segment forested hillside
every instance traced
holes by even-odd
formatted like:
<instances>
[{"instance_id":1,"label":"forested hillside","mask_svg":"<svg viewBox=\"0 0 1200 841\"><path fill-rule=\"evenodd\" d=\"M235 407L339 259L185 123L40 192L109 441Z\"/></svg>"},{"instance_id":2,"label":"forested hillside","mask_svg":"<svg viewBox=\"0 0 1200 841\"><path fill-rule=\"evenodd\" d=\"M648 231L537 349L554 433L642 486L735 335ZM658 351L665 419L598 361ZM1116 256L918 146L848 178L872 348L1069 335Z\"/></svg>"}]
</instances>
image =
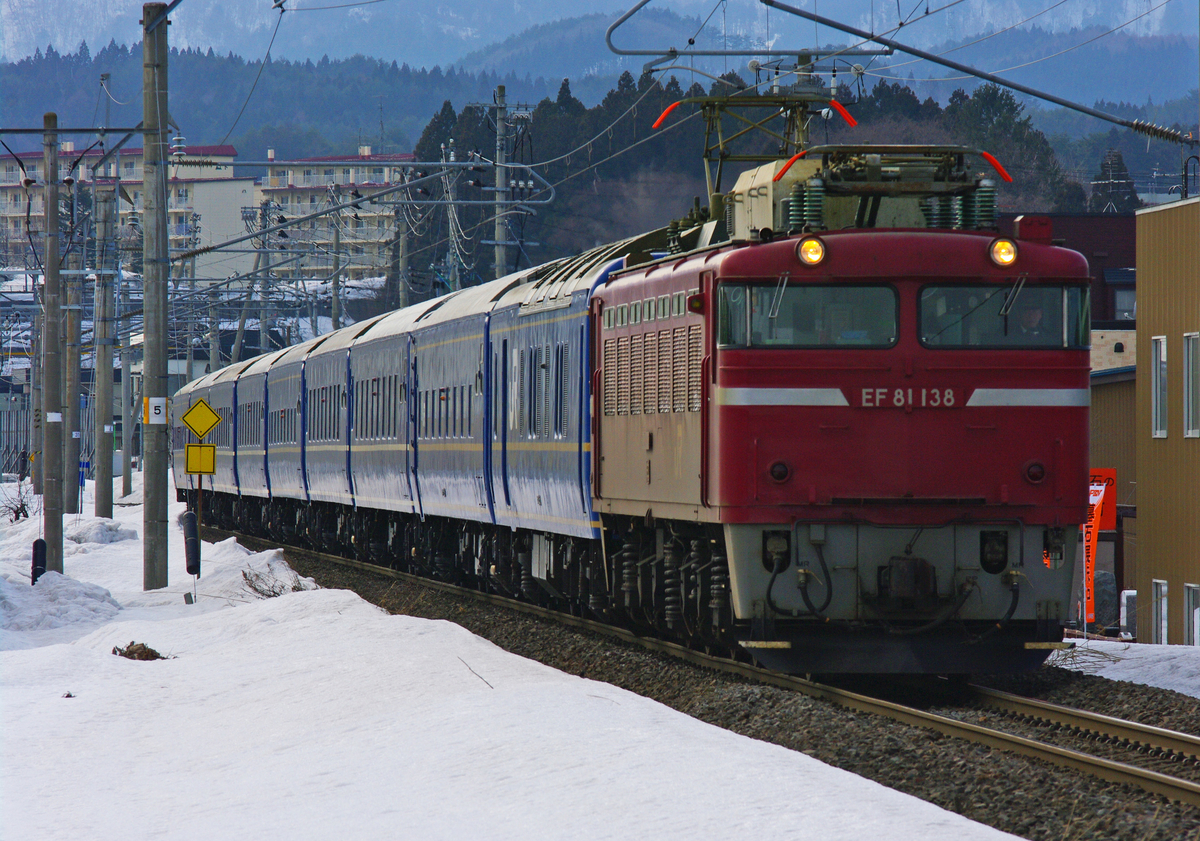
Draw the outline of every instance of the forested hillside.
<instances>
[{"instance_id":1,"label":"forested hillside","mask_svg":"<svg viewBox=\"0 0 1200 841\"><path fill-rule=\"evenodd\" d=\"M247 62L239 56L171 49L168 78L170 114L190 144L233 143L243 159L262 159L270 145L280 158L352 152L362 143L389 151L408 151L442 101L491 101L495 86L504 83L514 99L537 101L555 91L561 80L548 81L489 73L461 73L454 70L416 68L359 56L343 60ZM62 126L102 125L109 112L108 126L132 126L141 121L142 45L129 48L113 43L93 55L84 43L75 53L61 54L52 49L15 63L0 63L0 122L8 126L41 126L43 112L55 111ZM99 83L101 74L110 74L107 97Z\"/></svg>"},{"instance_id":2,"label":"forested hillside","mask_svg":"<svg viewBox=\"0 0 1200 841\"><path fill-rule=\"evenodd\" d=\"M600 105L589 109L571 94L569 83L563 82L556 97L541 101L516 145L514 160L533 164L558 191L554 203L521 220L514 232L543 245L528 251L533 261L573 252L685 216L697 196L707 205L702 165L703 135L695 106L684 104L658 132L650 127L668 105L684 97L705 94L698 84L686 92L674 77L659 85L648 72L637 81L627 72ZM988 85L969 96L959 90L944 109L931 99L921 101L903 84L881 82L869 93L846 104L860 125L851 129L838 118L826 121L818 116L810 127L814 142L961 143L996 154L1015 178L1013 185L1002 185L999 198L1003 209L1032 212L1085 210L1088 196L1083 187L1063 172L1046 137L1034 128L1022 105L1008 92ZM443 144L453 137L459 150L494 148L494 132L484 112L474 108L456 109L447 101L425 130L415 149L419 159L436 160ZM416 252L434 255L445 235L435 222L421 233ZM466 208L459 214L467 233L484 230L490 217L485 210ZM731 169L722 187L728 191L737 175ZM747 141L769 150L771 143L758 138ZM486 266L490 257L484 254L477 265Z\"/></svg>"},{"instance_id":3,"label":"forested hillside","mask_svg":"<svg viewBox=\"0 0 1200 841\"><path fill-rule=\"evenodd\" d=\"M677 77L623 74L594 107L588 108L572 93L573 81L535 79L398 66L359 56L340 61L249 63L236 56L173 50L169 78L171 114L189 144L233 143L242 160L261 160L272 147L280 159L354 153L359 145L371 145L375 151L415 151L420 160L438 160L442 144L453 137L461 153L476 149L489 158L495 149L495 135L488 106L498 83L507 86L509 103L530 102L529 119L521 120L509 159L532 165L556 190L554 202L508 218L512 238L526 241L526 248L509 256L527 265L659 225L688 212L695 196L707 205L701 160L703 133L694 105L682 105L659 132L650 126L672 101L708 92L697 83L686 91ZM1000 191L1001 208L1016 211L1082 211L1109 150L1120 151L1133 181L1143 190L1156 166L1165 181L1179 172L1179 147L1144 138L1093 119L1092 133L1074 140L1065 130L1050 138L1037 129L1022 103L1006 91L991 85L951 94L945 106L899 82L884 79L871 88L843 86L840 97L860 124L851 130L838 119L815 117L810 127L814 142L961 143L989 151L1000 159L1017 180ZM0 64L4 125L39 127L44 110L58 111L60 125L103 125L133 126L141 119L141 50L111 45L93 56L86 47L65 55L50 50L15 64ZM480 241L493 237L487 209L475 207L460 211L465 238L461 246L470 271L490 277L491 249ZM430 213L419 220L412 266L422 272L445 257L448 221L444 213ZM459 196L483 200L492 195L462 181ZM1127 117L1149 116L1137 106L1109 106ZM98 83L101 73L112 74L105 93ZM723 186L728 190L737 174L729 173ZM727 78L745 86L733 72Z\"/></svg>"}]
</instances>

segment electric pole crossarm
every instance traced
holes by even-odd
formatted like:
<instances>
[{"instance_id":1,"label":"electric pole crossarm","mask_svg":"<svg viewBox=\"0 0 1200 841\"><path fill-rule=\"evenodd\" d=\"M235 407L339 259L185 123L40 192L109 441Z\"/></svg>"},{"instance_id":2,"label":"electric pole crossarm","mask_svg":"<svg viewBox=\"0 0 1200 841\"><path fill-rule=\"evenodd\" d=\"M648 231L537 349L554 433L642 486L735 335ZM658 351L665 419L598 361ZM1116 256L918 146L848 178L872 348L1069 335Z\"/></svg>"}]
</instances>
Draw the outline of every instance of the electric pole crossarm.
<instances>
[{"instance_id":1,"label":"electric pole crossarm","mask_svg":"<svg viewBox=\"0 0 1200 841\"><path fill-rule=\"evenodd\" d=\"M788 5L777 0L758 0L763 4L860 38L878 43L945 67L966 73L989 82L1128 128L1136 132L1168 141L1196 146L1200 140L1189 138L1174 130L1146 123L1139 120L1126 120L1008 80L900 43Z\"/></svg>"}]
</instances>

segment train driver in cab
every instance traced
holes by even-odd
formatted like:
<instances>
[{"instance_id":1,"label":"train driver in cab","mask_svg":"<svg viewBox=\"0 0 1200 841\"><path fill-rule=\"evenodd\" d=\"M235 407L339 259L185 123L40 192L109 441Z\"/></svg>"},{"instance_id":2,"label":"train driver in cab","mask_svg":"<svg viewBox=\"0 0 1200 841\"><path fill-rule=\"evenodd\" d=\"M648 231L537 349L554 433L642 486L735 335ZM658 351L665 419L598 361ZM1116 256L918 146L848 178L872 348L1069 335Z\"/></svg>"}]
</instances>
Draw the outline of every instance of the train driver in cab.
<instances>
[{"instance_id":1,"label":"train driver in cab","mask_svg":"<svg viewBox=\"0 0 1200 841\"><path fill-rule=\"evenodd\" d=\"M1022 343L1040 343L1041 337L1045 336L1041 303L1035 300L1031 300L1021 305L1019 313L1019 321L1016 332Z\"/></svg>"}]
</instances>

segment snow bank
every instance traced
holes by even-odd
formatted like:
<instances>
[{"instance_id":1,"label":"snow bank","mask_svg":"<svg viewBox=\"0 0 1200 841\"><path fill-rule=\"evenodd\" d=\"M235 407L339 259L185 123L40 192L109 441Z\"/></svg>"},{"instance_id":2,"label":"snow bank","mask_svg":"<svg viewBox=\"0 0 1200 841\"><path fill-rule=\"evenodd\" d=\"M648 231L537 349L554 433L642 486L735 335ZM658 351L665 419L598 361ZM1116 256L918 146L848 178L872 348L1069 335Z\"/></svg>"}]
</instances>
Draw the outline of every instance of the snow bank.
<instances>
[{"instance_id":1,"label":"snow bank","mask_svg":"<svg viewBox=\"0 0 1200 841\"><path fill-rule=\"evenodd\" d=\"M1051 664L1107 678L1167 689L1200 698L1200 646L1137 644L1099 640L1078 640L1074 649L1055 654L1050 660Z\"/></svg>"},{"instance_id":2,"label":"snow bank","mask_svg":"<svg viewBox=\"0 0 1200 841\"><path fill-rule=\"evenodd\" d=\"M31 586L28 579L14 580L8 575L0 575L0 627L5 631L27 631L57 628L79 623L96 623L112 619L121 609L120 604L102 587L74 580L56 572L46 572L39 579L36 586Z\"/></svg>"}]
</instances>

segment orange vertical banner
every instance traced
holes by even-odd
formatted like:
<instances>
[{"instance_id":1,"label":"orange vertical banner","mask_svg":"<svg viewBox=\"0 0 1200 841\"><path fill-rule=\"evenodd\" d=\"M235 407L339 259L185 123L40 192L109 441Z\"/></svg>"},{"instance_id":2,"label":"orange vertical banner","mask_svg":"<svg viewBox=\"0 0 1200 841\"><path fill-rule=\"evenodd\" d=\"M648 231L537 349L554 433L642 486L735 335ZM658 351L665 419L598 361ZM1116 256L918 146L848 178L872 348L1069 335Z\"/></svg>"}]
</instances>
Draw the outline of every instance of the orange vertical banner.
<instances>
[{"instance_id":1,"label":"orange vertical banner","mask_svg":"<svg viewBox=\"0 0 1200 841\"><path fill-rule=\"evenodd\" d=\"M1094 576L1097 538L1100 527L1100 515L1107 486L1104 482L1089 485L1089 499L1087 520L1084 535L1084 623L1095 623Z\"/></svg>"},{"instance_id":2,"label":"orange vertical banner","mask_svg":"<svg viewBox=\"0 0 1200 841\"><path fill-rule=\"evenodd\" d=\"M1117 504L1118 498L1116 485L1117 477L1117 471L1112 468L1091 468L1088 482L1092 485L1103 483L1107 489L1099 510L1099 530L1104 531L1117 530Z\"/></svg>"}]
</instances>

